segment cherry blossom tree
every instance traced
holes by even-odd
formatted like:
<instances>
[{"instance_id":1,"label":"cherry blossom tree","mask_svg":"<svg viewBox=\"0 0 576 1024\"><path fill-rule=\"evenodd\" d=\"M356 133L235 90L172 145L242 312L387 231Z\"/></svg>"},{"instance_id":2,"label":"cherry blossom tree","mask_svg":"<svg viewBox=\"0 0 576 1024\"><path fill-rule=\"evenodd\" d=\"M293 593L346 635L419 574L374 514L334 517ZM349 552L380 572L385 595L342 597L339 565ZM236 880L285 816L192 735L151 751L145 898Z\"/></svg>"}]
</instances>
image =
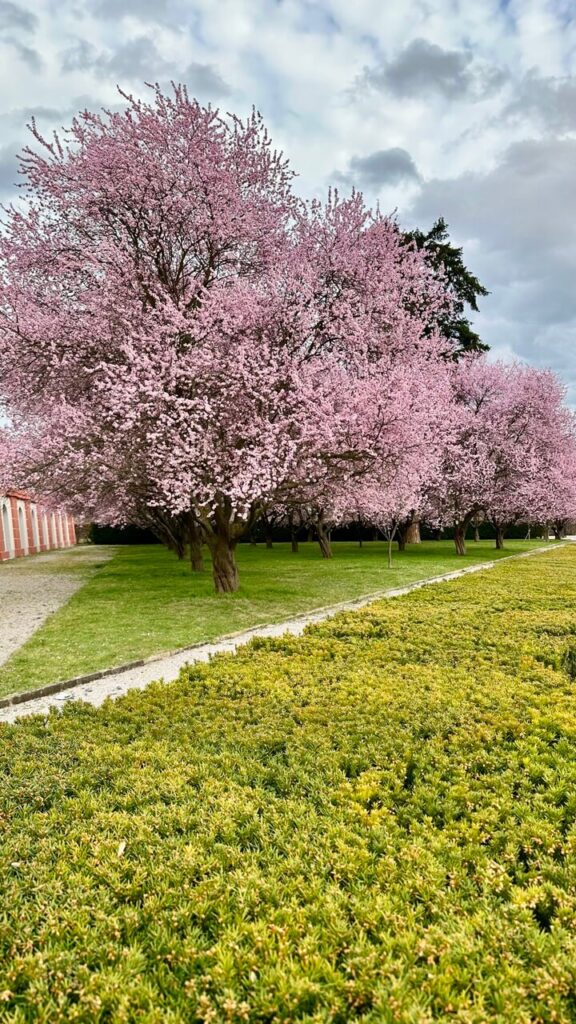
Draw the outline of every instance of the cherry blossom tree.
<instances>
[{"instance_id":1,"label":"cherry blossom tree","mask_svg":"<svg viewBox=\"0 0 576 1024\"><path fill-rule=\"evenodd\" d=\"M506 527L519 521L546 521L567 516L566 507L573 508L576 463L574 459L575 425L573 414L564 405L565 389L552 373L524 366L507 367L506 392L499 409L494 411L491 423L494 438L493 459L494 465L492 482L485 504L485 514L496 530L496 547L502 548Z\"/></svg>"},{"instance_id":2,"label":"cherry blossom tree","mask_svg":"<svg viewBox=\"0 0 576 1024\"><path fill-rule=\"evenodd\" d=\"M357 408L349 404L346 421L342 424L344 435L335 446L337 451L350 444L349 433L352 425L355 434L363 439L358 446L362 458L327 464L320 473L315 473L304 460L300 466L300 478L292 483L290 497L307 521L314 525L323 557L331 557L330 532L333 527L359 522L372 526L387 536L395 535L401 523L420 506L423 487L438 469L445 433L451 421L450 366L441 358L439 350L434 353L429 349L427 359L418 354L412 360L395 356L384 366L384 358L378 361L378 374L369 384L365 381Z\"/></svg>"},{"instance_id":3,"label":"cherry blossom tree","mask_svg":"<svg viewBox=\"0 0 576 1024\"><path fill-rule=\"evenodd\" d=\"M525 511L515 520L530 523L540 523L545 525L547 537L551 525L557 540L562 537L569 521L576 519L576 431L574 427L574 415L564 408L561 422L553 423L554 431L549 426L545 435L546 443L542 450L532 478L528 478L519 485L520 500L518 503ZM524 496L525 489L528 493Z\"/></svg>"},{"instance_id":4,"label":"cherry blossom tree","mask_svg":"<svg viewBox=\"0 0 576 1024\"><path fill-rule=\"evenodd\" d=\"M517 364L490 363L483 357L466 357L453 367L454 425L445 446L439 473L426 489L428 503L427 518L436 525L454 525L456 553L465 554L465 535L468 525L480 514L490 520L496 530L496 546L502 547L505 527L519 521L540 520L561 505L556 484L560 465L566 467L568 495L572 493L573 484L574 418L564 404L564 390L552 373Z\"/></svg>"},{"instance_id":5,"label":"cherry blossom tree","mask_svg":"<svg viewBox=\"0 0 576 1024\"><path fill-rule=\"evenodd\" d=\"M10 476L10 466L13 454L10 439L10 435L7 430L0 428L0 494L4 493L9 488L14 485L14 481Z\"/></svg>"},{"instance_id":6,"label":"cherry blossom tree","mask_svg":"<svg viewBox=\"0 0 576 1024\"><path fill-rule=\"evenodd\" d=\"M252 415L261 399L257 382L268 379L281 362L268 343L251 349L245 338L263 330L264 297L257 285L286 243L286 225L295 208L287 165L271 148L264 129L256 115L246 124L221 118L190 100L181 88L169 99L156 89L153 105L129 99L125 114L84 115L73 123L69 141L43 142L40 153L27 149L23 161L29 200L25 210L11 210L2 240L2 360L9 410L43 421L41 434L52 441L52 464L76 462L75 474L88 505L100 503L101 480L107 478L119 519L126 494L124 477L111 474L119 446L130 456L122 464L140 463L140 451L147 451L146 480L151 482L152 503L176 516L190 508L191 493L203 517L223 590L236 585L229 554L238 516L245 512L247 490L273 478L293 452L287 422L295 405L294 390L282 409L269 397L276 417ZM271 457L262 464L250 447L255 437ZM278 385L290 391L291 366ZM35 463L46 469L46 444ZM227 420L219 403L222 393L227 397ZM221 538L220 521L229 536ZM241 461L245 478L238 480Z\"/></svg>"}]
</instances>

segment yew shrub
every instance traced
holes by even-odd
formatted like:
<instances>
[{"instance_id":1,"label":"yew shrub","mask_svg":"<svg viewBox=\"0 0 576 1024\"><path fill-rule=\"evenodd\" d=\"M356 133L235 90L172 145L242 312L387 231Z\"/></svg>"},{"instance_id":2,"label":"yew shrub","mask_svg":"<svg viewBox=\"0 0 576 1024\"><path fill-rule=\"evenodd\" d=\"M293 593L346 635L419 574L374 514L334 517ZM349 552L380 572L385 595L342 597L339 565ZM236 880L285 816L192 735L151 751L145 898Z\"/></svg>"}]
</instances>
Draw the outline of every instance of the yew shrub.
<instances>
[{"instance_id":1,"label":"yew shrub","mask_svg":"<svg viewBox=\"0 0 576 1024\"><path fill-rule=\"evenodd\" d=\"M157 685L96 709L80 705L1 729L0 762L1 863L0 988L4 1021L289 1022L438 1021L572 1024L576 1005L576 736L573 665L576 550L565 547L381 603L310 628L304 637L259 640L243 651L185 671L177 684Z\"/></svg>"}]
</instances>

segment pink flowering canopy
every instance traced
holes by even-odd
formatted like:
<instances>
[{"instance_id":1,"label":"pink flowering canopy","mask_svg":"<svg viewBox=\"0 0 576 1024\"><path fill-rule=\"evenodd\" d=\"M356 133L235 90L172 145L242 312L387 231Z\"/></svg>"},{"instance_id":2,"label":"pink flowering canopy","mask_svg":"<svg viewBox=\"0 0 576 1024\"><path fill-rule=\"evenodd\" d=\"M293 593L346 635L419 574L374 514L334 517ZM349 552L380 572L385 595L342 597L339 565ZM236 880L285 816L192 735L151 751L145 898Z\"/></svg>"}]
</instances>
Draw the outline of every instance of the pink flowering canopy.
<instances>
[{"instance_id":1,"label":"pink flowering canopy","mask_svg":"<svg viewBox=\"0 0 576 1024\"><path fill-rule=\"evenodd\" d=\"M25 205L9 211L0 244L2 326L0 356L6 401L20 442L13 464L21 479L36 484L100 519L122 522L146 506L194 518L211 548L218 589L234 589L238 582L232 554L235 541L267 504L321 485L332 493L375 467L388 467L418 408L419 428L437 419L443 399L430 400L432 379L443 372L439 342L424 337L428 324L447 297L420 254L404 244L395 222L368 212L360 196L305 205L294 198L290 168L272 147L258 115L245 122L199 106L180 86L168 97L157 86L149 104L126 97L125 112L82 113L63 139L43 140L32 125L37 148L24 151Z\"/></svg>"},{"instance_id":2,"label":"pink flowering canopy","mask_svg":"<svg viewBox=\"0 0 576 1024\"><path fill-rule=\"evenodd\" d=\"M64 137L45 141L31 125L35 143L22 154L23 204L7 211L0 239L0 366L4 400L12 425L3 465L13 480L98 521L179 522L201 532L211 551L216 588L231 591L239 584L233 551L238 538L267 508L312 509L318 522L335 523L360 518L385 526L426 507L434 521L460 523L479 509L497 524L550 511L551 481L573 476L573 426L553 376L472 359L453 365L433 327L449 300L441 280L414 246L407 245L394 220L368 210L359 194L303 204L293 193L293 173L271 144L259 115L244 121L200 105L179 86L168 97L156 86L148 103L125 96L125 111L80 114ZM572 504L572 489L564 486L562 508Z\"/></svg>"},{"instance_id":3,"label":"pink flowering canopy","mask_svg":"<svg viewBox=\"0 0 576 1024\"><path fill-rule=\"evenodd\" d=\"M566 517L576 509L574 501L576 477L576 436L574 415L564 405L565 391L552 373L517 364L490 363L484 356L469 356L453 367L454 416L452 430L448 433L438 473L427 486L427 518L441 525L455 525L457 533L457 547L462 545L465 528L475 515L482 514L491 521L500 535L506 525L520 521L546 521L554 516L554 509L563 509ZM562 473L564 478L561 487L559 478Z\"/></svg>"}]
</instances>

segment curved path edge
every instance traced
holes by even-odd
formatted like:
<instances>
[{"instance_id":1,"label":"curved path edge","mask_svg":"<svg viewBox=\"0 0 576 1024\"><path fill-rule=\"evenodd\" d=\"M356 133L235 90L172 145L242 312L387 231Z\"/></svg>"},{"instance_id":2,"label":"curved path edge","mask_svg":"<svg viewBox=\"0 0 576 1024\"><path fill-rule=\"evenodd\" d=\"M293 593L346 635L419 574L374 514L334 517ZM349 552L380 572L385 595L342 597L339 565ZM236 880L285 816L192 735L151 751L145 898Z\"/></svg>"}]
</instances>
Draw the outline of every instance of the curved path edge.
<instances>
[{"instance_id":1,"label":"curved path edge","mask_svg":"<svg viewBox=\"0 0 576 1024\"><path fill-rule=\"evenodd\" d=\"M23 691L0 699L0 722L12 722L25 715L45 714L53 707L62 707L67 701L80 700L99 707L108 697L117 698L132 689L142 689L154 681L173 681L185 665L208 661L216 653L234 653L236 649L257 637L278 637L284 634L300 635L307 626L324 620L343 611L355 611L379 600L402 596L426 586L456 579L469 574L494 568L498 565L513 560L558 550L567 543L561 542L470 566L447 573L415 581L402 587L382 590L330 606L313 609L277 623L257 625L236 633L226 635L210 642L199 643L126 663L122 665L57 682L29 691Z\"/></svg>"}]
</instances>

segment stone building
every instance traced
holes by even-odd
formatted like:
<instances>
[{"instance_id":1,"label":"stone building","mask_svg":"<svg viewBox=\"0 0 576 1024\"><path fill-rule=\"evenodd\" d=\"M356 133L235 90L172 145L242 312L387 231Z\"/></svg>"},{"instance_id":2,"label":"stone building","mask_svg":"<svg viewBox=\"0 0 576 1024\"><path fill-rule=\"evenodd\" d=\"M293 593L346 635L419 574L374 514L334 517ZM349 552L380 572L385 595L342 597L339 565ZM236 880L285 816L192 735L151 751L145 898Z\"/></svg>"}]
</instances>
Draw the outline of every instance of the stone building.
<instances>
[{"instance_id":1,"label":"stone building","mask_svg":"<svg viewBox=\"0 0 576 1024\"><path fill-rule=\"evenodd\" d=\"M65 512L48 510L25 493L12 490L0 497L0 561L53 549L70 547L76 544L75 521Z\"/></svg>"}]
</instances>

